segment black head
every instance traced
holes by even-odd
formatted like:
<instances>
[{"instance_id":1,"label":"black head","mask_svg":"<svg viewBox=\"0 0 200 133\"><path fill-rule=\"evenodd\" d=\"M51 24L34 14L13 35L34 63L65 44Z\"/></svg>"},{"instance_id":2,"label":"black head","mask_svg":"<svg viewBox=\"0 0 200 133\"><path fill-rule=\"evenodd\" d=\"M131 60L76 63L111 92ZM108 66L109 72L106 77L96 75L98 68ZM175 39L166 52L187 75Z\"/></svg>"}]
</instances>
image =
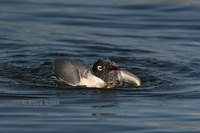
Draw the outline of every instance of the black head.
<instances>
[{"instance_id":1,"label":"black head","mask_svg":"<svg viewBox=\"0 0 200 133\"><path fill-rule=\"evenodd\" d=\"M100 78L105 78L103 77L111 71L114 70L122 70L120 68L113 65L111 61L104 60L98 59L100 60L97 60L94 64L92 68L92 73L93 71L94 75Z\"/></svg>"}]
</instances>

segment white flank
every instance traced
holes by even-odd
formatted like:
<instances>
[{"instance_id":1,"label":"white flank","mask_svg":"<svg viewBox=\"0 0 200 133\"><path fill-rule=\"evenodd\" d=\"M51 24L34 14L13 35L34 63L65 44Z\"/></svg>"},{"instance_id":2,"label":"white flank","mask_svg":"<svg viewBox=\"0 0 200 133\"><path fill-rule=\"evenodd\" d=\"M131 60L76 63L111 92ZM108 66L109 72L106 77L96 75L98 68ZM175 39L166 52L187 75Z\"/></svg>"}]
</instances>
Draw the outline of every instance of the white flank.
<instances>
[{"instance_id":1,"label":"white flank","mask_svg":"<svg viewBox=\"0 0 200 133\"><path fill-rule=\"evenodd\" d=\"M77 85L81 86L92 87L98 88L102 88L106 86L106 83L101 79L97 77L92 74L89 74L87 78L81 78L81 82Z\"/></svg>"}]
</instances>

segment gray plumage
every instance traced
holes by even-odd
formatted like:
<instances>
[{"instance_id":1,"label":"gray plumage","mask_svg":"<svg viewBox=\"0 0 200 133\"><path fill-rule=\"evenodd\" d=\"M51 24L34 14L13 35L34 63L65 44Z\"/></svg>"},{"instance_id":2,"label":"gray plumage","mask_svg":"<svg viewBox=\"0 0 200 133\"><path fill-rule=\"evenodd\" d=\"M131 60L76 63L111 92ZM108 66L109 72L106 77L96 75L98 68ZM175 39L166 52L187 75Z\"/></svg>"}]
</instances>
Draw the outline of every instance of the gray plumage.
<instances>
[{"instance_id":1,"label":"gray plumage","mask_svg":"<svg viewBox=\"0 0 200 133\"><path fill-rule=\"evenodd\" d=\"M55 63L54 70L57 78L60 79L65 82L69 84L70 85L76 85L81 82L81 77L84 77L87 71L87 67L84 65L72 60L64 59L59 59L55 61Z\"/></svg>"}]
</instances>

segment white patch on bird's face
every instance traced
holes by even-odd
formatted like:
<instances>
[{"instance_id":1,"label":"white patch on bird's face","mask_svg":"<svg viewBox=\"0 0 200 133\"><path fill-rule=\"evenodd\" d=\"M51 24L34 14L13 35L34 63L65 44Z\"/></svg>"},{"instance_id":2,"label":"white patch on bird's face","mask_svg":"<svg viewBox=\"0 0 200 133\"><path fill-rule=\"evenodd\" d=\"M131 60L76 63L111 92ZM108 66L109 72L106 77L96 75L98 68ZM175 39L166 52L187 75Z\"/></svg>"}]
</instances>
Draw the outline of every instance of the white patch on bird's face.
<instances>
[{"instance_id":1,"label":"white patch on bird's face","mask_svg":"<svg viewBox=\"0 0 200 133\"><path fill-rule=\"evenodd\" d=\"M102 71L103 67L101 66L97 66L97 69L100 71Z\"/></svg>"}]
</instances>

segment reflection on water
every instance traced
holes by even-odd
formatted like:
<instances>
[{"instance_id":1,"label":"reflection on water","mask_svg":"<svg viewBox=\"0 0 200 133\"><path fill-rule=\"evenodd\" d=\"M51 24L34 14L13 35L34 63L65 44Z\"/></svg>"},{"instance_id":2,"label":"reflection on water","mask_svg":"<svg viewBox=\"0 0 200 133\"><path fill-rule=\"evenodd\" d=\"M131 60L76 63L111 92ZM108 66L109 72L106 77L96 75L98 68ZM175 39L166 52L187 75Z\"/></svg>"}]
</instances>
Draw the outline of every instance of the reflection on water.
<instances>
[{"instance_id":1,"label":"reflection on water","mask_svg":"<svg viewBox=\"0 0 200 133\"><path fill-rule=\"evenodd\" d=\"M168 125L168 124L165 125L164 123L162 126L162 124L158 126L167 127L178 127L185 130L199 130L200 129L199 126L199 122L189 121L184 121L186 122L182 121L180 122L174 122Z\"/></svg>"}]
</instances>

